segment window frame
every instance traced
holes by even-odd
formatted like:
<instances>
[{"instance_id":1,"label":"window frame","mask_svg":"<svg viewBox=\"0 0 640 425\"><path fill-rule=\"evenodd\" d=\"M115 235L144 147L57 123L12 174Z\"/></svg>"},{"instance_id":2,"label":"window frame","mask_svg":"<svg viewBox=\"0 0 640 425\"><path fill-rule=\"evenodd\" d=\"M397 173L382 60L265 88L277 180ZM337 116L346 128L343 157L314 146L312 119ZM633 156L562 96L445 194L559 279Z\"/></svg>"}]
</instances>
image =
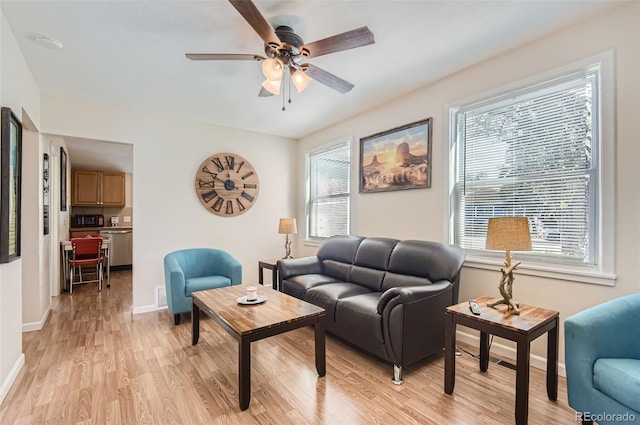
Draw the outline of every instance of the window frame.
<instances>
[{"instance_id":1,"label":"window frame","mask_svg":"<svg viewBox=\"0 0 640 425\"><path fill-rule=\"evenodd\" d=\"M305 220L304 243L308 245L314 245L319 246L327 237L314 236L310 235L311 223L311 207L313 199L311 198L312 190L311 161L313 156L318 155L339 149L346 148L349 154L349 164L347 168L348 175L347 178L347 192L341 196L347 198L347 234L351 233L352 187L351 177L352 175L352 147L353 137L346 137L324 145L317 146L305 152L305 203L304 207L305 215Z\"/></svg>"},{"instance_id":2,"label":"window frame","mask_svg":"<svg viewBox=\"0 0 640 425\"><path fill-rule=\"evenodd\" d=\"M591 196L591 200L595 202L594 212L596 221L590 230L596 245L595 265L562 264L561 259L549 260L523 252L516 253L517 258L524 260L518 271L522 274L563 280L614 286L616 277L614 270L615 252L615 158L615 112L614 55L612 50L575 62L571 64L453 102L445 106L445 134L448 134L448 148L445 153L448 170L448 188L446 192L448 210L445 218L446 240L453 244L455 240L456 201L455 194L457 170L459 170L456 112L468 106L498 102L512 94L528 90L532 92L556 80L560 80L576 73L584 73L589 69L598 68L598 85L596 89L600 97L594 97L594 107L599 112L598 121L592 126L598 141L593 151L594 161L598 161L594 171L598 192ZM465 267L493 270L503 264L505 253L485 250L468 250Z\"/></svg>"}]
</instances>

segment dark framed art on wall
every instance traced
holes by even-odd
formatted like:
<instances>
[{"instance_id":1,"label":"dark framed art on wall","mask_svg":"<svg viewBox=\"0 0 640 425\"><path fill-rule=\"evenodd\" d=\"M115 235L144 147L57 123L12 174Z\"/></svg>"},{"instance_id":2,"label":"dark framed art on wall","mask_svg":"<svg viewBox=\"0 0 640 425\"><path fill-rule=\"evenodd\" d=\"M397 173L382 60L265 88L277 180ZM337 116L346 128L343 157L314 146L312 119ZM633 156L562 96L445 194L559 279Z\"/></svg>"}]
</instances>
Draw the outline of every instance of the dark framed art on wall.
<instances>
[{"instance_id":1,"label":"dark framed art on wall","mask_svg":"<svg viewBox=\"0 0 640 425\"><path fill-rule=\"evenodd\" d=\"M360 193L378 192L431 187L431 171L432 117L385 131L360 139Z\"/></svg>"},{"instance_id":2,"label":"dark framed art on wall","mask_svg":"<svg viewBox=\"0 0 640 425\"><path fill-rule=\"evenodd\" d=\"M20 240L21 236L21 208L22 136L22 125L10 108L1 107L0 174L0 263L7 263L20 258L21 252Z\"/></svg>"}]
</instances>

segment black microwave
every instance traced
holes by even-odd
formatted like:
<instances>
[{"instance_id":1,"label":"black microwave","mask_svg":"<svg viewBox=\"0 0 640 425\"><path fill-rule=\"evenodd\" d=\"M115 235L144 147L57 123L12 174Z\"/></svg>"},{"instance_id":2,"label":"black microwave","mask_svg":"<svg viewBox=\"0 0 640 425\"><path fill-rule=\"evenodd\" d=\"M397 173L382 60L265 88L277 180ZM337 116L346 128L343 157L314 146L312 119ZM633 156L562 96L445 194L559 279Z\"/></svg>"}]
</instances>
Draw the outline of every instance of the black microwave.
<instances>
[{"instance_id":1,"label":"black microwave","mask_svg":"<svg viewBox=\"0 0 640 425\"><path fill-rule=\"evenodd\" d=\"M72 218L72 227L104 227L104 215L74 215Z\"/></svg>"}]
</instances>

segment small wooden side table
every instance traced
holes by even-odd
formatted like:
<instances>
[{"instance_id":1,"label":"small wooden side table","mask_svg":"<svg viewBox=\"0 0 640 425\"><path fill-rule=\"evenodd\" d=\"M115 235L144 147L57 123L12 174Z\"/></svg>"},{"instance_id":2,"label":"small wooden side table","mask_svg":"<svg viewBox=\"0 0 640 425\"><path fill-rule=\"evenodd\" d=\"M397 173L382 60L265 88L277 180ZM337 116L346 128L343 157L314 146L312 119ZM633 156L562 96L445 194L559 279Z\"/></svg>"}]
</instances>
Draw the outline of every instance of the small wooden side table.
<instances>
[{"instance_id":1,"label":"small wooden side table","mask_svg":"<svg viewBox=\"0 0 640 425\"><path fill-rule=\"evenodd\" d=\"M444 392L452 395L455 382L455 357L456 325L460 324L480 331L480 370L484 372L488 369L489 359L489 339L487 335L491 334L517 342L515 417L515 425L526 425L528 420L529 376L530 358L530 342L547 332L548 337L547 350L547 365L546 382L548 398L553 401L557 399L558 378L557 373L559 312L526 305L520 305L520 315L516 315L511 312L506 312L506 306L500 306L496 308L487 307L487 303L495 301L492 297L483 296L475 300L481 311L480 316L472 315L467 302L448 307L445 312L445 373Z\"/></svg>"},{"instance_id":2,"label":"small wooden side table","mask_svg":"<svg viewBox=\"0 0 640 425\"><path fill-rule=\"evenodd\" d=\"M259 260L258 265L259 268L258 273L258 280L259 284L264 285L263 270L268 269L272 271L272 287L274 290L278 290L278 278L277 261L280 260L276 258L274 259L267 259Z\"/></svg>"}]
</instances>

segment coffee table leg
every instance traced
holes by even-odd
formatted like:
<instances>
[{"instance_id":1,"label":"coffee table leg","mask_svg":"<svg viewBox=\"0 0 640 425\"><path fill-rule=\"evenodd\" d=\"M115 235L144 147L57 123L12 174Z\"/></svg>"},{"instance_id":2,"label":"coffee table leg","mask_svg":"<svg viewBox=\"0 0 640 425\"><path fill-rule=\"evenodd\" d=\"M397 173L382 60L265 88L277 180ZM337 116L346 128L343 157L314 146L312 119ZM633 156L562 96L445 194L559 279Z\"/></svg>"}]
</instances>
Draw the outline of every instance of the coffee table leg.
<instances>
[{"instance_id":1,"label":"coffee table leg","mask_svg":"<svg viewBox=\"0 0 640 425\"><path fill-rule=\"evenodd\" d=\"M199 341L200 319L200 310L198 306L193 301L192 306L191 320L192 324L192 345L196 345Z\"/></svg>"},{"instance_id":2,"label":"coffee table leg","mask_svg":"<svg viewBox=\"0 0 640 425\"><path fill-rule=\"evenodd\" d=\"M548 399L552 400L557 400L558 384L558 366L557 362L558 354L558 329L559 319L555 318L555 327L548 331L547 354L547 377L546 375Z\"/></svg>"},{"instance_id":3,"label":"coffee table leg","mask_svg":"<svg viewBox=\"0 0 640 425\"><path fill-rule=\"evenodd\" d=\"M454 389L455 381L455 343L456 325L451 314L445 313L445 375L444 390L446 394L452 394Z\"/></svg>"},{"instance_id":4,"label":"coffee table leg","mask_svg":"<svg viewBox=\"0 0 640 425\"><path fill-rule=\"evenodd\" d=\"M480 370L484 372L488 370L489 360L489 335L485 332L480 332Z\"/></svg>"},{"instance_id":5,"label":"coffee table leg","mask_svg":"<svg viewBox=\"0 0 640 425\"><path fill-rule=\"evenodd\" d=\"M315 334L315 350L316 368L319 376L325 376L326 372L326 361L325 338L325 327L323 322L324 318L320 318L319 321L314 324Z\"/></svg>"},{"instance_id":6,"label":"coffee table leg","mask_svg":"<svg viewBox=\"0 0 640 425\"><path fill-rule=\"evenodd\" d=\"M241 338L238 343L239 345L239 405L241 410L246 410L249 406L251 395L251 343Z\"/></svg>"}]
</instances>

